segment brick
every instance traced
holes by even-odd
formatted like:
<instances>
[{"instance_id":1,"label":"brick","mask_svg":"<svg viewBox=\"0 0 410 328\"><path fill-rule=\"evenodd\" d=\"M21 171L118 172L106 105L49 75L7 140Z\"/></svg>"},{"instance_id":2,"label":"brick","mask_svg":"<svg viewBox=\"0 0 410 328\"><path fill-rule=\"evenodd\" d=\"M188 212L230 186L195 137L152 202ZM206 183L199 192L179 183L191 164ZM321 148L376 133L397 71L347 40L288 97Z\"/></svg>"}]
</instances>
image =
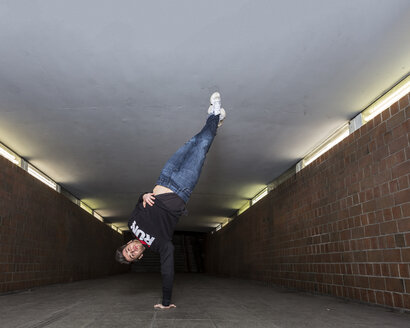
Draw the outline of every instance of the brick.
<instances>
[{"instance_id":1,"label":"brick","mask_svg":"<svg viewBox=\"0 0 410 328\"><path fill-rule=\"evenodd\" d=\"M390 276L390 268L388 264L384 263L381 264L382 276Z\"/></svg>"},{"instance_id":2,"label":"brick","mask_svg":"<svg viewBox=\"0 0 410 328\"><path fill-rule=\"evenodd\" d=\"M384 221L388 221L393 219L393 216L392 209L390 208L386 209L384 209L383 212L383 219Z\"/></svg>"},{"instance_id":3,"label":"brick","mask_svg":"<svg viewBox=\"0 0 410 328\"><path fill-rule=\"evenodd\" d=\"M372 236L376 236L380 234L380 226L379 224L375 224L373 225L365 226L365 236L368 237Z\"/></svg>"},{"instance_id":4,"label":"brick","mask_svg":"<svg viewBox=\"0 0 410 328\"><path fill-rule=\"evenodd\" d=\"M409 270L409 266L410 266L408 263L401 263L398 265L399 269L399 273L400 277L405 278L410 278ZM410 293L410 290L409 291Z\"/></svg>"},{"instance_id":5,"label":"brick","mask_svg":"<svg viewBox=\"0 0 410 328\"><path fill-rule=\"evenodd\" d=\"M349 209L349 216L357 216L362 214L362 210L361 205L356 205L358 206L354 206L350 208Z\"/></svg>"},{"instance_id":6,"label":"brick","mask_svg":"<svg viewBox=\"0 0 410 328\"><path fill-rule=\"evenodd\" d=\"M402 176L397 179L398 181L398 189L401 190L407 189L409 186L408 177L406 176Z\"/></svg>"},{"instance_id":7,"label":"brick","mask_svg":"<svg viewBox=\"0 0 410 328\"><path fill-rule=\"evenodd\" d=\"M358 228L352 229L352 238L355 239L364 237L364 227L360 227Z\"/></svg>"},{"instance_id":8,"label":"brick","mask_svg":"<svg viewBox=\"0 0 410 328\"><path fill-rule=\"evenodd\" d=\"M373 268L372 264L365 264L366 270L366 275L368 275L372 276L373 274Z\"/></svg>"},{"instance_id":9,"label":"brick","mask_svg":"<svg viewBox=\"0 0 410 328\"><path fill-rule=\"evenodd\" d=\"M367 213L372 212L376 209L376 202L375 200L371 200L371 201L366 202L363 204L362 205L362 209L363 213ZM372 189L372 193L373 195L373 191Z\"/></svg>"},{"instance_id":10,"label":"brick","mask_svg":"<svg viewBox=\"0 0 410 328\"><path fill-rule=\"evenodd\" d=\"M410 230L410 218L406 218L406 219L397 220L398 231L401 232L409 232Z\"/></svg>"},{"instance_id":11,"label":"brick","mask_svg":"<svg viewBox=\"0 0 410 328\"><path fill-rule=\"evenodd\" d=\"M404 111L399 111L398 113L394 114L391 118L387 120L386 125L386 129L387 131L391 130L395 127L399 125L405 121L405 115Z\"/></svg>"},{"instance_id":12,"label":"brick","mask_svg":"<svg viewBox=\"0 0 410 328\"><path fill-rule=\"evenodd\" d=\"M367 243L366 244L368 249L376 249L380 248L380 247L379 243L378 238L374 237L370 238L365 239L366 243L367 241L369 241L369 245L367 245Z\"/></svg>"},{"instance_id":13,"label":"brick","mask_svg":"<svg viewBox=\"0 0 410 328\"><path fill-rule=\"evenodd\" d=\"M401 253L402 261L405 262L410 262L410 248L403 248L401 249Z\"/></svg>"},{"instance_id":14,"label":"brick","mask_svg":"<svg viewBox=\"0 0 410 328\"><path fill-rule=\"evenodd\" d=\"M399 190L398 181L397 179L394 180L389 182L389 189L390 193L394 193L398 191Z\"/></svg>"},{"instance_id":15,"label":"brick","mask_svg":"<svg viewBox=\"0 0 410 328\"><path fill-rule=\"evenodd\" d=\"M378 238L379 240L379 244L380 248L384 248L385 249L390 248L394 248L396 245L395 240L393 235L385 235L387 236L382 236Z\"/></svg>"},{"instance_id":16,"label":"brick","mask_svg":"<svg viewBox=\"0 0 410 328\"><path fill-rule=\"evenodd\" d=\"M373 272L375 273L372 273L376 276L381 276L381 268L380 264L373 264Z\"/></svg>"},{"instance_id":17,"label":"brick","mask_svg":"<svg viewBox=\"0 0 410 328\"><path fill-rule=\"evenodd\" d=\"M394 293L393 292L393 296L394 306L397 307L402 308L404 305L402 294Z\"/></svg>"},{"instance_id":18,"label":"brick","mask_svg":"<svg viewBox=\"0 0 410 328\"><path fill-rule=\"evenodd\" d=\"M406 95L404 96L398 101L399 105L399 108L402 109L406 108L409 104L409 97L410 96Z\"/></svg>"},{"instance_id":19,"label":"brick","mask_svg":"<svg viewBox=\"0 0 410 328\"><path fill-rule=\"evenodd\" d=\"M393 277L398 277L396 278L400 277L398 264L390 264L389 266L390 272L390 276Z\"/></svg>"},{"instance_id":20,"label":"brick","mask_svg":"<svg viewBox=\"0 0 410 328\"><path fill-rule=\"evenodd\" d=\"M341 232L340 235L341 240L350 240L351 238L351 230L345 230Z\"/></svg>"},{"instance_id":21,"label":"brick","mask_svg":"<svg viewBox=\"0 0 410 328\"><path fill-rule=\"evenodd\" d=\"M385 292L377 291L375 291L376 301L377 304L381 305L385 305L384 296Z\"/></svg>"},{"instance_id":22,"label":"brick","mask_svg":"<svg viewBox=\"0 0 410 328\"><path fill-rule=\"evenodd\" d=\"M396 221L387 221L389 222L384 222L379 225L380 229L380 234L390 234L394 233L398 231L397 226L397 225Z\"/></svg>"},{"instance_id":23,"label":"brick","mask_svg":"<svg viewBox=\"0 0 410 328\"><path fill-rule=\"evenodd\" d=\"M385 278L371 277L369 279L369 286L371 289L380 290L385 290L386 287L385 282Z\"/></svg>"},{"instance_id":24,"label":"brick","mask_svg":"<svg viewBox=\"0 0 410 328\"><path fill-rule=\"evenodd\" d=\"M404 283L404 286L406 291L410 296L409 290L410 292L410 279L403 279Z\"/></svg>"},{"instance_id":25,"label":"brick","mask_svg":"<svg viewBox=\"0 0 410 328\"><path fill-rule=\"evenodd\" d=\"M368 291L365 289L360 289L360 299L362 302L366 302L366 304L369 300L368 299Z\"/></svg>"},{"instance_id":26,"label":"brick","mask_svg":"<svg viewBox=\"0 0 410 328\"><path fill-rule=\"evenodd\" d=\"M404 146L404 141L401 139L397 139L393 141L387 146L380 146L377 150L373 152L372 156L373 158L373 162L376 163L381 161L385 158L399 150L400 150L405 147ZM394 150L393 153L390 149Z\"/></svg>"},{"instance_id":27,"label":"brick","mask_svg":"<svg viewBox=\"0 0 410 328\"><path fill-rule=\"evenodd\" d=\"M371 290L367 290L368 298L368 300L369 302L374 304L375 302L376 304L376 299L375 292Z\"/></svg>"},{"instance_id":28,"label":"brick","mask_svg":"<svg viewBox=\"0 0 410 328\"><path fill-rule=\"evenodd\" d=\"M404 162L392 167L392 178L395 179L399 178L408 174L409 174L410 170L410 161L403 161L405 160L403 151L400 152L395 154L394 157L400 157L400 160ZM398 156L402 154L404 156Z\"/></svg>"},{"instance_id":29,"label":"brick","mask_svg":"<svg viewBox=\"0 0 410 328\"><path fill-rule=\"evenodd\" d=\"M369 288L369 278L365 276L360 276L360 275L355 277L355 286L362 288Z\"/></svg>"},{"instance_id":30,"label":"brick","mask_svg":"<svg viewBox=\"0 0 410 328\"><path fill-rule=\"evenodd\" d=\"M368 261L371 262L383 262L383 254L381 250L372 250L367 252Z\"/></svg>"},{"instance_id":31,"label":"brick","mask_svg":"<svg viewBox=\"0 0 410 328\"><path fill-rule=\"evenodd\" d=\"M393 196L389 195L378 199L376 203L376 209L381 210L392 207L395 205ZM382 189L380 186L379 189L382 195Z\"/></svg>"},{"instance_id":32,"label":"brick","mask_svg":"<svg viewBox=\"0 0 410 328\"><path fill-rule=\"evenodd\" d=\"M395 102L395 103L391 105L390 110L390 112L391 116L396 115L394 114L398 113L399 109L399 105L398 102Z\"/></svg>"},{"instance_id":33,"label":"brick","mask_svg":"<svg viewBox=\"0 0 410 328\"><path fill-rule=\"evenodd\" d=\"M404 305L403 307L407 309L410 309L410 293L406 294L401 295L403 296L403 301Z\"/></svg>"},{"instance_id":34,"label":"brick","mask_svg":"<svg viewBox=\"0 0 410 328\"><path fill-rule=\"evenodd\" d=\"M394 235L396 247L405 247L405 243L404 234L396 234Z\"/></svg>"},{"instance_id":35,"label":"brick","mask_svg":"<svg viewBox=\"0 0 410 328\"><path fill-rule=\"evenodd\" d=\"M388 120L391 116L391 114L389 110L384 110L379 116L381 115L383 121L384 121Z\"/></svg>"},{"instance_id":36,"label":"brick","mask_svg":"<svg viewBox=\"0 0 410 328\"><path fill-rule=\"evenodd\" d=\"M397 192L394 196L395 200L395 204L398 205L405 203L408 203L410 198L410 189L406 189L408 190L403 190L399 192Z\"/></svg>"},{"instance_id":37,"label":"brick","mask_svg":"<svg viewBox=\"0 0 410 328\"><path fill-rule=\"evenodd\" d=\"M367 252L358 251L353 253L355 263L356 262L366 262L367 260Z\"/></svg>"},{"instance_id":38,"label":"brick","mask_svg":"<svg viewBox=\"0 0 410 328\"><path fill-rule=\"evenodd\" d=\"M394 292L398 292L403 293L404 291L404 281L401 279L389 278L385 278L386 290Z\"/></svg>"},{"instance_id":39,"label":"brick","mask_svg":"<svg viewBox=\"0 0 410 328\"><path fill-rule=\"evenodd\" d=\"M393 307L394 305L392 294L393 293L388 292L384 292L384 304L387 306Z\"/></svg>"},{"instance_id":40,"label":"brick","mask_svg":"<svg viewBox=\"0 0 410 328\"><path fill-rule=\"evenodd\" d=\"M392 211L393 219L399 219L403 217L402 212L402 208L406 206L406 204L401 205L403 206L396 206L392 208ZM408 207L410 211L410 206L408 206Z\"/></svg>"},{"instance_id":41,"label":"brick","mask_svg":"<svg viewBox=\"0 0 410 328\"><path fill-rule=\"evenodd\" d=\"M343 285L346 286L355 286L354 277L353 275L344 275L343 278Z\"/></svg>"},{"instance_id":42,"label":"brick","mask_svg":"<svg viewBox=\"0 0 410 328\"><path fill-rule=\"evenodd\" d=\"M374 193L374 197L376 198L380 198L381 195L379 186L377 186L373 188Z\"/></svg>"},{"instance_id":43,"label":"brick","mask_svg":"<svg viewBox=\"0 0 410 328\"><path fill-rule=\"evenodd\" d=\"M0 272L0 283L7 283L11 282L13 278L12 273L6 273Z\"/></svg>"},{"instance_id":44,"label":"brick","mask_svg":"<svg viewBox=\"0 0 410 328\"><path fill-rule=\"evenodd\" d=\"M383 250L383 256L384 262L399 262L401 261L401 257L400 250L398 249L391 249L389 250Z\"/></svg>"},{"instance_id":45,"label":"brick","mask_svg":"<svg viewBox=\"0 0 410 328\"><path fill-rule=\"evenodd\" d=\"M379 184L380 189L382 197L383 196L389 196L390 194L389 186L390 176L389 178L385 180L386 182L385 183L381 181L380 183L376 181L377 184ZM389 181L387 181L388 179Z\"/></svg>"},{"instance_id":46,"label":"brick","mask_svg":"<svg viewBox=\"0 0 410 328\"><path fill-rule=\"evenodd\" d=\"M402 136L392 141L388 146L388 150L390 154L393 154L403 149L407 146L408 141L406 136ZM385 157L387 156L387 154L383 152L384 153L378 154L378 158L375 160L380 160Z\"/></svg>"},{"instance_id":47,"label":"brick","mask_svg":"<svg viewBox=\"0 0 410 328\"><path fill-rule=\"evenodd\" d=\"M356 288L354 288L353 291L353 298L360 300L360 290Z\"/></svg>"}]
</instances>

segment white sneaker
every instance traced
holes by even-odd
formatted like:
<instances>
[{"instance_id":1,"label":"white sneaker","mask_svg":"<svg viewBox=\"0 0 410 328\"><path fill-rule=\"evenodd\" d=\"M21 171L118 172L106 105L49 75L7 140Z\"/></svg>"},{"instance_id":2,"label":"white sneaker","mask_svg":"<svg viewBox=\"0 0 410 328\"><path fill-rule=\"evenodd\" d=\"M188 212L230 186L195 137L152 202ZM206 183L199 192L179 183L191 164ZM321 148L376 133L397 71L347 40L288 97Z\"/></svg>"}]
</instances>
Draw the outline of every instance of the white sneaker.
<instances>
[{"instance_id":1,"label":"white sneaker","mask_svg":"<svg viewBox=\"0 0 410 328\"><path fill-rule=\"evenodd\" d=\"M212 112L213 113L211 114L218 115L220 114L221 104L221 97L219 93L220 92L215 92L211 95L210 100L210 102L213 108Z\"/></svg>"},{"instance_id":2,"label":"white sneaker","mask_svg":"<svg viewBox=\"0 0 410 328\"><path fill-rule=\"evenodd\" d=\"M226 115L226 111L222 108L220 108L219 113L220 114L215 114L214 111L213 105L210 105L208 109L208 114L211 115L221 115L219 116L219 120L218 127L220 127L221 126L223 122L221 122L225 119Z\"/></svg>"},{"instance_id":3,"label":"white sneaker","mask_svg":"<svg viewBox=\"0 0 410 328\"><path fill-rule=\"evenodd\" d=\"M220 115L218 127L222 125L222 122L226 116L226 113L224 109L222 108L221 107L221 97L219 93L220 92L215 92L211 95L210 100L211 104L208 109L208 114L211 115Z\"/></svg>"},{"instance_id":4,"label":"white sneaker","mask_svg":"<svg viewBox=\"0 0 410 328\"><path fill-rule=\"evenodd\" d=\"M225 119L226 115L226 113L224 109L222 107L220 110L220 114L218 126L219 128L222 124L224 119Z\"/></svg>"}]
</instances>

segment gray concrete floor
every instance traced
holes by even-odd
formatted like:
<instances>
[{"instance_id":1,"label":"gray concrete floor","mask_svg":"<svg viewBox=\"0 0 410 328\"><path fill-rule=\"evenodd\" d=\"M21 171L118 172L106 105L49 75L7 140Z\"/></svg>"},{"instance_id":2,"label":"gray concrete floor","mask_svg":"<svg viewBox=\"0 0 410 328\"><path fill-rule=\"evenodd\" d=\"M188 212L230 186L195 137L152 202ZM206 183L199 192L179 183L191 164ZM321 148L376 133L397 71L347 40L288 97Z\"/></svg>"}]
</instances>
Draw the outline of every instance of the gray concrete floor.
<instances>
[{"instance_id":1,"label":"gray concrete floor","mask_svg":"<svg viewBox=\"0 0 410 328\"><path fill-rule=\"evenodd\" d=\"M176 274L173 300L178 308L167 310L157 310L152 307L160 300L161 283L159 274L130 273L101 279L41 287L28 291L0 296L0 327L4 328L74 327L192 327L200 328L211 327L257 328L262 327L384 327L410 327L410 314L393 312L383 308L365 305L329 297L319 296L273 287L267 287L261 284L244 280L221 278L200 274Z\"/></svg>"}]
</instances>

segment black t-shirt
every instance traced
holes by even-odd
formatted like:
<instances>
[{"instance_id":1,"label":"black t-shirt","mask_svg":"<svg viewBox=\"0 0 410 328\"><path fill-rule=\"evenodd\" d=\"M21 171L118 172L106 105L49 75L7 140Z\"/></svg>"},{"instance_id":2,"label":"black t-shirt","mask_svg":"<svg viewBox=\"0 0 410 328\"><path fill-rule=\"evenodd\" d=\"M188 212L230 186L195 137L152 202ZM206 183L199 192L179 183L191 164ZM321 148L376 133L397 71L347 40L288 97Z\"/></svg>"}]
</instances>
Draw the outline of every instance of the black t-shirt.
<instances>
[{"instance_id":1,"label":"black t-shirt","mask_svg":"<svg viewBox=\"0 0 410 328\"><path fill-rule=\"evenodd\" d=\"M128 225L133 234L142 242L145 247L160 253L161 269L163 288L163 297L162 304L167 307L171 301L173 280L174 278L174 248L172 241L174 230L180 216L186 214L185 203L176 193L168 193L156 195L153 206L147 205L144 209L142 197L145 193L141 195L128 223Z\"/></svg>"}]
</instances>

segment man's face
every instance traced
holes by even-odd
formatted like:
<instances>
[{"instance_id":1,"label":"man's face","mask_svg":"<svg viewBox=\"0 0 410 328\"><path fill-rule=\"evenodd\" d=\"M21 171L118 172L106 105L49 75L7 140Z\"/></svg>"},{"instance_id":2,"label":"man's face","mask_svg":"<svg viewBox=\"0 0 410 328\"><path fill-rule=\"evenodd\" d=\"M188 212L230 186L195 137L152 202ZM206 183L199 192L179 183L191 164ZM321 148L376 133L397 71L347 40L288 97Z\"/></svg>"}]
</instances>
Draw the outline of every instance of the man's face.
<instances>
[{"instance_id":1,"label":"man's face","mask_svg":"<svg viewBox=\"0 0 410 328\"><path fill-rule=\"evenodd\" d=\"M142 258L143 254L142 254L145 249L141 242L137 240L132 240L127 243L127 244L125 248L123 249L122 253L125 258L128 262L131 262Z\"/></svg>"}]
</instances>

